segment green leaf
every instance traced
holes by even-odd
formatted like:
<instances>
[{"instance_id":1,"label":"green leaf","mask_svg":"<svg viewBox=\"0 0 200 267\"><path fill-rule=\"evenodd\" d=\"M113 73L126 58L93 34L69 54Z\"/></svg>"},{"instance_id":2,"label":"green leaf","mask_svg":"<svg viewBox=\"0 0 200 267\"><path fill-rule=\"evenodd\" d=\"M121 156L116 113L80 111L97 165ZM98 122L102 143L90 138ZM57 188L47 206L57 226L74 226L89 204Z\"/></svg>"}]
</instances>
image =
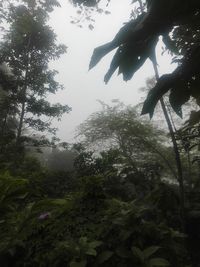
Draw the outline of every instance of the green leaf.
<instances>
[{"instance_id":1,"label":"green leaf","mask_svg":"<svg viewBox=\"0 0 200 267\"><path fill-rule=\"evenodd\" d=\"M199 123L200 119L200 111L191 111L191 113L188 121L189 125L196 125L194 124Z\"/></svg>"},{"instance_id":2,"label":"green leaf","mask_svg":"<svg viewBox=\"0 0 200 267\"><path fill-rule=\"evenodd\" d=\"M182 82L178 81L174 86L170 93L169 100L172 107L177 114L178 115L182 118L182 105L186 103L190 98L190 91L188 90L186 82Z\"/></svg>"},{"instance_id":3,"label":"green leaf","mask_svg":"<svg viewBox=\"0 0 200 267\"><path fill-rule=\"evenodd\" d=\"M86 252L87 255L96 256L97 254L96 250L92 248L89 248Z\"/></svg>"},{"instance_id":4,"label":"green leaf","mask_svg":"<svg viewBox=\"0 0 200 267\"><path fill-rule=\"evenodd\" d=\"M88 240L87 237L80 237L79 240L79 244L84 246L85 245L86 245Z\"/></svg>"},{"instance_id":5,"label":"green leaf","mask_svg":"<svg viewBox=\"0 0 200 267\"><path fill-rule=\"evenodd\" d=\"M106 250L108 251L103 251L103 252L99 254L96 260L96 263L101 264L107 261L111 258L114 253L115 252L110 251Z\"/></svg>"},{"instance_id":6,"label":"green leaf","mask_svg":"<svg viewBox=\"0 0 200 267\"><path fill-rule=\"evenodd\" d=\"M157 250L161 248L158 246L152 246L147 248L142 252L144 253L144 257L147 259L151 256L156 252L159 251Z\"/></svg>"},{"instance_id":7,"label":"green leaf","mask_svg":"<svg viewBox=\"0 0 200 267\"><path fill-rule=\"evenodd\" d=\"M159 79L155 87L150 90L144 103L141 114L143 115L145 114L149 114L151 118L153 116L154 110L158 102L164 94L168 91L170 87L172 87L173 82L172 79L171 74L165 74Z\"/></svg>"},{"instance_id":8,"label":"green leaf","mask_svg":"<svg viewBox=\"0 0 200 267\"><path fill-rule=\"evenodd\" d=\"M167 49L168 49L175 54L178 54L178 49L177 49L175 41L174 41L170 38L169 34L163 34L163 38L162 39Z\"/></svg>"},{"instance_id":9,"label":"green leaf","mask_svg":"<svg viewBox=\"0 0 200 267\"><path fill-rule=\"evenodd\" d=\"M133 34L134 33L133 29L140 23L145 15L146 14L141 14L143 15L138 16L138 18L134 20L132 20L127 23L121 28L112 41L108 43L98 47L94 49L93 55L92 55L89 67L89 69L91 69L98 64L101 59L110 52L114 49L118 47L121 48L120 45L121 45L128 42L126 41L130 41ZM134 47L132 50L134 51Z\"/></svg>"},{"instance_id":10,"label":"green leaf","mask_svg":"<svg viewBox=\"0 0 200 267\"><path fill-rule=\"evenodd\" d=\"M95 248L101 245L102 245L103 242L101 241L93 241L89 243L89 245L91 248Z\"/></svg>"},{"instance_id":11,"label":"green leaf","mask_svg":"<svg viewBox=\"0 0 200 267\"><path fill-rule=\"evenodd\" d=\"M142 262L144 262L145 257L143 251L138 248L134 246L132 248L131 246L132 253Z\"/></svg>"},{"instance_id":12,"label":"green leaf","mask_svg":"<svg viewBox=\"0 0 200 267\"><path fill-rule=\"evenodd\" d=\"M149 259L149 264L151 267L155 267L153 266L157 267L161 267L170 266L170 264L166 259L160 258L154 258L150 260Z\"/></svg>"},{"instance_id":13,"label":"green leaf","mask_svg":"<svg viewBox=\"0 0 200 267\"><path fill-rule=\"evenodd\" d=\"M65 205L69 202L65 199L54 199L53 201L52 199L52 204L59 205L63 206L61 205Z\"/></svg>"}]
</instances>

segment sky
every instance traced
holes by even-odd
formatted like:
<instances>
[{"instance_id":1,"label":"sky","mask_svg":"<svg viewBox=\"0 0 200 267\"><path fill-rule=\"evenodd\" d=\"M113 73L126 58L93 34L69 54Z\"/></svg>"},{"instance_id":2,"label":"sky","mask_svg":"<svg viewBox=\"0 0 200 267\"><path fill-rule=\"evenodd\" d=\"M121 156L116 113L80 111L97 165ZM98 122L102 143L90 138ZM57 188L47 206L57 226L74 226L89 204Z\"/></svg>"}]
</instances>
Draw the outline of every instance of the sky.
<instances>
[{"instance_id":1,"label":"sky","mask_svg":"<svg viewBox=\"0 0 200 267\"><path fill-rule=\"evenodd\" d=\"M95 21L93 30L88 29L88 23L82 23L82 28L70 23L73 17L78 17L77 10L66 0L60 0L61 8L56 8L51 15L50 24L57 35L58 43L64 43L68 48L67 53L55 62L51 63L51 67L59 71L57 81L64 85L64 90L58 92L54 95L49 97L50 102L58 102L69 105L72 109L70 113L63 116L60 122L54 121L55 126L59 128L58 136L63 141L74 142L75 130L78 125L88 118L89 115L100 109L100 105L97 100L103 101L109 105L113 99L117 99L126 104L135 105L139 103L142 95L138 88L145 86L145 82L148 77L152 77L154 74L151 62L148 60L138 72L134 76L132 80L128 82L124 82L121 76L114 75L106 86L103 81L104 76L110 64L114 51L108 55L92 70L88 71L89 62L94 48L112 40L115 35L123 24L129 20L131 8L131 0L117 0L111 1L108 10L112 13L109 15L93 13ZM161 48L162 44L158 45L157 54L160 74L164 73L168 73L172 71L174 67L170 64L171 58L166 54L161 57Z\"/></svg>"}]
</instances>

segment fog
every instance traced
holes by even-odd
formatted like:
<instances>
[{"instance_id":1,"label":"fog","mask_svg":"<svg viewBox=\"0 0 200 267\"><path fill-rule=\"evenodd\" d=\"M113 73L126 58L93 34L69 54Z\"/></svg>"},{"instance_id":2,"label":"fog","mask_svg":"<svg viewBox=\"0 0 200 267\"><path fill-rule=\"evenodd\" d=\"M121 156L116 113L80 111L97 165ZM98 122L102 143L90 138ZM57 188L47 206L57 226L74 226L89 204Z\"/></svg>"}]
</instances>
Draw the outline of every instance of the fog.
<instances>
[{"instance_id":1,"label":"fog","mask_svg":"<svg viewBox=\"0 0 200 267\"><path fill-rule=\"evenodd\" d=\"M58 127L58 136L61 140L69 142L73 141L76 127L88 117L93 112L98 110L100 106L97 100L101 100L110 104L112 99L118 99L126 104L136 105L140 101L142 94L138 89L145 85L146 78L153 76L153 70L151 62L148 60L145 64L134 76L132 80L127 83L123 81L122 76L113 75L108 85L104 85L103 78L109 66L114 51L104 58L95 68L88 72L89 61L94 48L111 40L115 35L124 22L127 22L130 16L131 4L131 0L124 0L123 3L119 0L111 1L108 10L112 13L109 15L93 13L95 21L93 30L89 30L87 22L82 22L82 28L70 23L73 17L78 17L77 10L65 0L60 0L61 8L56 8L51 15L50 24L55 31L58 37L58 43L64 43L68 48L67 53L58 60L52 63L51 67L59 71L57 79L63 85L65 89L50 97L49 100L53 102L58 102L69 105L72 109L70 113L63 116L61 122L54 121L55 126ZM170 63L171 59L169 55L165 55L161 57L161 49L162 45L160 42L157 52L160 73L172 72L173 67Z\"/></svg>"}]
</instances>

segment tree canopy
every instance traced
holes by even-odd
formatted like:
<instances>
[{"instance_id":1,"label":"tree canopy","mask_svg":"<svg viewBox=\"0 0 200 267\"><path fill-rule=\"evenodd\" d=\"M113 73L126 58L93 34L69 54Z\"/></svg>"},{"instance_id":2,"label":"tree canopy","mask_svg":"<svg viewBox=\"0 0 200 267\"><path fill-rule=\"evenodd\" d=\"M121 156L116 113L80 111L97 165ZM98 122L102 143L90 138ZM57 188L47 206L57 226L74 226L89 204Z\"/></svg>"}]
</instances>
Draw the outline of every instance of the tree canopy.
<instances>
[{"instance_id":1,"label":"tree canopy","mask_svg":"<svg viewBox=\"0 0 200 267\"><path fill-rule=\"evenodd\" d=\"M168 139L165 132L159 129L155 126L151 124L146 120L141 121L140 117L135 108L131 106L126 106L122 103L118 101L112 104L111 106L101 102L102 107L101 111L95 112L84 122L78 127L79 136L83 138L82 142L90 149L96 150L98 152L113 149L118 150L118 154L120 157L120 161L122 165L129 167L135 172L146 169L150 173L156 166L161 169L164 169L166 175L166 165L175 177L176 178L175 172L173 169L173 161L170 162L171 149L168 145Z\"/></svg>"},{"instance_id":2,"label":"tree canopy","mask_svg":"<svg viewBox=\"0 0 200 267\"><path fill-rule=\"evenodd\" d=\"M36 133L46 131L54 135L56 131L55 127L51 127L51 122L53 118L60 119L63 114L70 111L69 106L58 103L52 104L46 100L48 94L54 94L60 89L64 87L58 83L55 78L57 71L49 69L49 62L58 59L62 54L66 52L66 46L61 44L57 44L56 35L53 30L48 24L49 13L53 10L53 7L58 5L58 1L47 1L43 2L37 1L29 1L23 0L19 3L13 2L7 4L7 8L4 16L4 20L7 24L0 43L0 62L4 62L11 70L11 75L6 77L8 81L4 87L4 80L6 76L2 76L2 91L5 95L1 107L1 129L2 141L8 132L6 129L11 116L15 118L15 128L13 132L12 145L14 147L16 143L17 150L21 147L28 143L34 145L44 142L44 138L34 138L35 134L30 135L30 128ZM2 149L5 148L5 144L2 144ZM49 143L46 139L45 144Z\"/></svg>"}]
</instances>

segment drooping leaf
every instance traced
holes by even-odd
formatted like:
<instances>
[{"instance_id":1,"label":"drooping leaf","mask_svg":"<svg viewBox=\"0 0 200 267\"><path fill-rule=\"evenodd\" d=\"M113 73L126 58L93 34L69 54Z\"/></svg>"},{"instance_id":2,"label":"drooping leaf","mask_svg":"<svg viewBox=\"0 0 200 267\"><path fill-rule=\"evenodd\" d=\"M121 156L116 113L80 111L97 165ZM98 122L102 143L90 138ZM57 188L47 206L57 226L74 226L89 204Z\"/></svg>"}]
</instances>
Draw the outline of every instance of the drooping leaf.
<instances>
[{"instance_id":1,"label":"drooping leaf","mask_svg":"<svg viewBox=\"0 0 200 267\"><path fill-rule=\"evenodd\" d=\"M177 49L175 41L173 41L170 37L168 33L164 34L163 33L163 37L162 39L167 49L168 49L175 54L178 54L178 49Z\"/></svg>"},{"instance_id":2,"label":"drooping leaf","mask_svg":"<svg viewBox=\"0 0 200 267\"><path fill-rule=\"evenodd\" d=\"M178 39L176 44L169 34L175 25L188 23L190 25L192 17L195 17L197 25L199 20L198 13L200 6L199 2L195 0L189 2L186 0L169 1L165 0L159 1L155 1L147 0L147 12L138 16L136 20L131 21L121 28L119 32L111 42L98 48L96 48L91 59L90 68L94 67L101 59L103 57L113 49L118 47L116 54L114 56L109 69L104 79L106 83L107 83L115 71L119 68L119 74L122 73L125 81L130 80L134 74L144 63L147 58L151 58L151 54L157 43L157 38L161 35L163 36L163 40L169 50L177 54L181 51L178 47L179 43ZM177 114L181 115L181 107L189 98L192 93L192 79L199 74L200 60L200 47L194 43L190 48L184 50L184 59L179 59L179 63L181 63L173 73L167 77L161 77L153 91L149 93L148 97L145 102L143 107L142 114L149 113L151 118L153 116L154 108L161 97L168 91L173 89L171 96L171 104ZM180 80L185 80L185 84L189 89L188 93L182 94L182 98L177 95L175 98L176 84ZM190 37L194 39L194 34Z\"/></svg>"},{"instance_id":3,"label":"drooping leaf","mask_svg":"<svg viewBox=\"0 0 200 267\"><path fill-rule=\"evenodd\" d=\"M142 42L130 42L126 44L121 45L114 56L109 69L104 79L105 82L107 83L117 68L119 68L119 70L118 74L122 74L123 76L124 81L127 81L131 79L135 73L144 63L147 59L151 57L151 52L152 50L155 46L158 40L158 39L153 36L147 40L143 40Z\"/></svg>"},{"instance_id":4,"label":"drooping leaf","mask_svg":"<svg viewBox=\"0 0 200 267\"><path fill-rule=\"evenodd\" d=\"M157 104L160 99L169 89L172 86L173 82L172 76L171 74L167 74L160 77L155 87L152 89L150 91L147 96L146 100L145 100L141 114L149 114L151 118L153 116L154 110Z\"/></svg>"},{"instance_id":5,"label":"drooping leaf","mask_svg":"<svg viewBox=\"0 0 200 267\"><path fill-rule=\"evenodd\" d=\"M182 105L186 103L190 98L190 93L185 83L183 82L184 83L179 82L170 92L169 99L169 101L173 109L177 114L178 115L182 118Z\"/></svg>"},{"instance_id":6,"label":"drooping leaf","mask_svg":"<svg viewBox=\"0 0 200 267\"><path fill-rule=\"evenodd\" d=\"M140 22L144 16L146 14L141 14L136 20L132 20L124 25L119 31L111 42L108 43L98 47L94 49L93 55L92 55L89 66L89 70L96 66L103 57L114 49L118 47L123 44L125 44L133 38L134 38L133 33L134 33L134 29Z\"/></svg>"},{"instance_id":7,"label":"drooping leaf","mask_svg":"<svg viewBox=\"0 0 200 267\"><path fill-rule=\"evenodd\" d=\"M197 111L191 111L191 113L188 121L186 122L191 126L199 122L200 120L200 111L195 112Z\"/></svg>"}]
</instances>

